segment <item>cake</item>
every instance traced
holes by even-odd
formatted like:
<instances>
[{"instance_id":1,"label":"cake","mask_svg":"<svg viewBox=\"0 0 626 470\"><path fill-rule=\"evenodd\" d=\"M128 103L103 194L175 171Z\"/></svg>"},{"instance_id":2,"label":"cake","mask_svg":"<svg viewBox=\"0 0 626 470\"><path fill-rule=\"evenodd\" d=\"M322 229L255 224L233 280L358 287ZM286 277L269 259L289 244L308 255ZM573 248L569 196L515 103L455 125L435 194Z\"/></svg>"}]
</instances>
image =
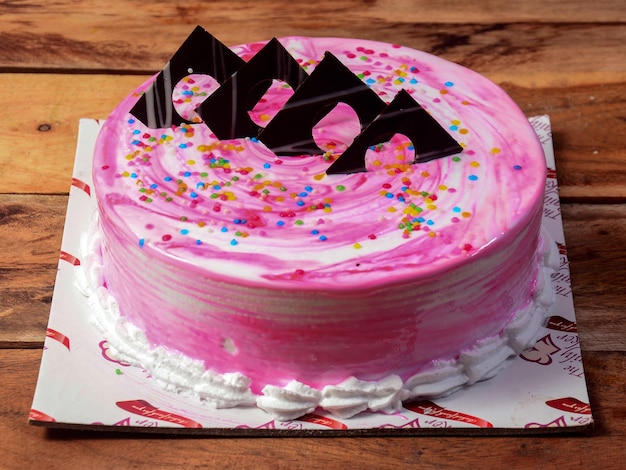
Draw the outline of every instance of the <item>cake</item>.
<instances>
[{"instance_id":1,"label":"cake","mask_svg":"<svg viewBox=\"0 0 626 470\"><path fill-rule=\"evenodd\" d=\"M345 418L364 411L396 413L405 401L448 394L493 376L530 343L555 299L549 276L554 266L554 244L541 226L546 167L541 145L524 115L504 91L481 75L430 54L395 45L356 39L290 37L227 48L199 26L163 70L127 96L103 124L94 150L93 179L97 208L91 228L84 236L80 284L113 351L120 358L146 369L159 384L216 407L257 406L281 420L293 419L319 408Z\"/></svg>"}]
</instances>

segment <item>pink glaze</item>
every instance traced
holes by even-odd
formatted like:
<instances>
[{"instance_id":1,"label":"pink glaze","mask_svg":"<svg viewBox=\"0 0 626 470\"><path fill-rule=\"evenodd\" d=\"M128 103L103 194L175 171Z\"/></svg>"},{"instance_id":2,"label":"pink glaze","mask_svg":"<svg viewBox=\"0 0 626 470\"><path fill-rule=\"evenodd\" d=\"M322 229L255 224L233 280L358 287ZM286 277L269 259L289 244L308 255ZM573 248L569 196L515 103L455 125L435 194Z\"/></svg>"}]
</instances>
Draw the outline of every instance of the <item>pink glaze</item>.
<instances>
[{"instance_id":1,"label":"pink glaze","mask_svg":"<svg viewBox=\"0 0 626 470\"><path fill-rule=\"evenodd\" d=\"M145 331L149 341L201 360L216 373L240 372L251 378L255 394L268 384L283 386L294 379L317 388L355 376L362 380L376 380L393 373L406 379L439 359L453 359L481 339L499 334L512 317L532 300L539 264L537 248L545 179L545 162L540 144L522 112L499 87L478 74L428 54L397 46L359 40L288 38L279 40L309 73L328 49L388 102L404 88L465 148L461 154L413 166L411 144L400 136L367 157L369 172L344 175L324 175L326 169L358 132L353 111L340 106L315 129L316 140L327 152L325 156L277 157L258 141L243 139L219 142L203 123L169 129L149 130L127 113L149 81L124 100L107 120L97 142L94 160L94 184L98 202L105 281L125 317ZM218 85L210 78L193 75L176 86L174 97L181 101L177 109L186 117ZM252 112L255 122L267 123L292 91L276 86ZM261 43L232 48L246 61L261 47Z\"/></svg>"}]
</instances>

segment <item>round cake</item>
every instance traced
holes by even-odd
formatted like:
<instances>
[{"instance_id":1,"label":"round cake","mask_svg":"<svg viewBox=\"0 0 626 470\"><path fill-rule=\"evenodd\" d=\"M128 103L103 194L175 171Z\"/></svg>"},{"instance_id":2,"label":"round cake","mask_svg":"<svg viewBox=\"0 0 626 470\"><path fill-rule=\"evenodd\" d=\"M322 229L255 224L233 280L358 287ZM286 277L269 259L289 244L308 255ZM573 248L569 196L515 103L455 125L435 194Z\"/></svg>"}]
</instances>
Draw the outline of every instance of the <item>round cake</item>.
<instances>
[{"instance_id":1,"label":"round cake","mask_svg":"<svg viewBox=\"0 0 626 470\"><path fill-rule=\"evenodd\" d=\"M224 79L188 68L188 75L171 83L168 99L170 120L141 119L134 111L139 100L155 95L154 76L123 100L104 123L96 144L92 167L98 216L87 238L87 285L112 348L122 357L147 369L157 380L218 407L256 404L279 419L292 419L320 407L345 418L364 410L395 412L404 400L445 394L491 376L531 341L554 299L549 276L552 243L541 229L546 166L542 148L526 117L503 90L479 74L432 55L396 45L352 39L288 37L277 39L306 75L296 87L276 79L246 104L247 118L262 131L256 136L218 138L207 122L229 117L214 95L240 72L231 70ZM368 128L342 94L314 123L310 135L320 153L281 155L270 149L263 135L313 77L317 65L331 54L387 106L400 92L408 94L459 146L458 152L425 161L420 160L420 143L400 132L388 132L390 139L367 148L363 168L339 173L328 171ZM231 48L242 63L251 63L267 43L255 43ZM271 129L288 140L289 127Z\"/></svg>"}]
</instances>

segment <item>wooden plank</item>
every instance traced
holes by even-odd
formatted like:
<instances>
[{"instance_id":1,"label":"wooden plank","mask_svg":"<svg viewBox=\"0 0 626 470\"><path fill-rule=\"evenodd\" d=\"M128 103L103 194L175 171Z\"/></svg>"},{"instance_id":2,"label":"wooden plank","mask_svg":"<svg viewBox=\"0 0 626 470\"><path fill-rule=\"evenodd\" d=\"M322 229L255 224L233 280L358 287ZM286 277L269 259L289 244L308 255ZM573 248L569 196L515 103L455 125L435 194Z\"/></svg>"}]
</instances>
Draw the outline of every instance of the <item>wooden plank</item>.
<instances>
[{"instance_id":1,"label":"wooden plank","mask_svg":"<svg viewBox=\"0 0 626 470\"><path fill-rule=\"evenodd\" d=\"M562 208L566 243L570 265L572 286L581 342L584 350L605 350L626 351L626 319L622 313L626 304L626 285L623 274L626 263L626 206L622 204L590 205L565 204Z\"/></svg>"},{"instance_id":2,"label":"wooden plank","mask_svg":"<svg viewBox=\"0 0 626 470\"><path fill-rule=\"evenodd\" d=\"M147 76L68 75L59 74L0 74L0 122L7 123L0 136L0 193L31 193L60 194L69 192L77 136L78 120L83 117L105 118L120 100L147 78ZM553 125L558 172L562 198L571 201L609 200L618 201L626 199L626 174L622 167L623 144L626 140L626 128L623 124L623 110L626 103L626 81L617 84L544 88L530 88L510 83L502 84L527 115L550 114ZM28 100L16 100L16 83L20 90L28 90Z\"/></svg>"},{"instance_id":3,"label":"wooden plank","mask_svg":"<svg viewBox=\"0 0 626 470\"><path fill-rule=\"evenodd\" d=\"M626 127L624 123L623 110L626 104L626 80L621 83L612 85L576 86L534 89L507 83L501 84L504 88L528 116L546 114L550 116L552 125L553 139L561 198L569 202L623 202L626 197L626 171L624 171L624 142L626 142Z\"/></svg>"},{"instance_id":4,"label":"wooden plank","mask_svg":"<svg viewBox=\"0 0 626 470\"><path fill-rule=\"evenodd\" d=\"M105 118L121 100L148 77L134 76L25 74L0 74L0 122L6 123L0 138L0 193L67 193L70 187L77 137L79 118ZM19 89L28 90L29 100L16 100L16 87L19 83Z\"/></svg>"},{"instance_id":5,"label":"wooden plank","mask_svg":"<svg viewBox=\"0 0 626 470\"><path fill-rule=\"evenodd\" d=\"M347 16L354 22L384 18L396 21L408 21L430 23L497 23L534 22L539 24L552 22L587 23L605 23L623 20L624 4L619 0L604 0L589 7L589 3L584 0L571 0L567 2L547 2L540 0L512 3L506 0L491 0L488 6L469 7L465 0L448 0L444 2L432 2L421 0L392 0L384 2L353 0L336 1L322 0L312 3L306 0L293 0L289 4L276 0L215 0L209 3L192 0L180 6L174 2L151 2L154 4L138 4L129 9L128 4L122 0L103 2L96 0L84 0L80 2L69 0L61 0L53 2L4 2L0 7L0 12L7 23L12 25L45 27L65 31L63 23L50 20L74 18L77 26L87 30L97 24L118 24L120 19L126 24L144 24L144 28L151 26L197 24L201 20L206 20L217 25L225 20L231 23L260 23L256 27L278 19L297 22L302 26L312 28L321 24L346 26L344 21Z\"/></svg>"},{"instance_id":6,"label":"wooden plank","mask_svg":"<svg viewBox=\"0 0 626 470\"><path fill-rule=\"evenodd\" d=\"M45 334L55 280L68 196L0 196L0 286L0 347L41 347Z\"/></svg>"},{"instance_id":7,"label":"wooden plank","mask_svg":"<svg viewBox=\"0 0 626 470\"><path fill-rule=\"evenodd\" d=\"M227 15L229 10L206 16L206 21L199 21L224 43L231 45L289 35L336 36L352 37L397 43L436 54L471 68L499 82L506 81L528 87L575 85L622 82L626 72L626 28L620 23L589 24L585 23L549 23L539 28L533 23L476 23L462 24L429 22L415 9L398 16L357 16L347 24L337 12L328 13L333 22L273 18L261 23L253 12L259 10L251 6L250 10L230 8L232 14L242 16L242 28L232 28L234 18L219 22L219 15ZM43 71L66 70L153 73L161 69L192 29L195 23L166 23L161 25L162 34L154 35L152 21L163 23L164 19L127 15L125 9L123 13L85 18L83 14L63 12L63 20L51 21L49 11L44 16L46 20L28 17L30 28L23 27L25 10L2 18L5 26L0 32L0 71ZM269 14L265 7L259 14ZM323 7L315 16L323 15ZM154 5L148 2L144 8Z\"/></svg>"},{"instance_id":8,"label":"wooden plank","mask_svg":"<svg viewBox=\"0 0 626 470\"><path fill-rule=\"evenodd\" d=\"M141 434L89 433L74 431L49 431L26 424L36 380L41 350L0 350L0 372L3 378L3 404L0 410L0 447L3 468L24 468L36 463L36 468L178 468L192 461L219 468L263 468L288 466L301 469L313 465L320 468L354 467L356 461L368 468L447 468L444 462L450 462L450 468L471 468L479 462L481 468L501 468L503 461L512 468L560 468L566 460L568 469L617 468L616 464L623 461L625 432L622 424L626 411L622 387L626 367L623 352L591 352L585 355L586 374L596 426L594 431L586 437L564 436L493 437L481 439L465 437L435 437L420 439L399 437L275 439L271 438L239 439L171 439Z\"/></svg>"},{"instance_id":9,"label":"wooden plank","mask_svg":"<svg viewBox=\"0 0 626 470\"><path fill-rule=\"evenodd\" d=\"M421 24L429 25L532 23L540 24L555 23L613 23L623 21L626 8L622 0L607 0L595 3L591 9L585 0L573 0L566 2L547 2L540 0L513 2L505 0L491 0L488 6L471 7L466 1L458 0L435 2L412 0L397 0L382 2L354 0L319 0L315 2L297 0L287 3L275 0L215 0L211 2L189 1L182 5L175 2L147 2L134 4L131 9L123 0L103 2L92 0L77 2L69 0L51 2L2 2L0 12L5 31L46 39L52 50L69 44L62 41L63 37L77 37L84 41L108 43L114 30L118 36L152 39L157 45L172 35L177 41L185 38L187 25L201 24L217 32L230 44L259 39L274 31L279 35L321 35L310 33L331 31L333 36L339 31L346 31L349 35L356 30L381 30L383 25Z\"/></svg>"},{"instance_id":10,"label":"wooden plank","mask_svg":"<svg viewBox=\"0 0 626 470\"><path fill-rule=\"evenodd\" d=\"M68 196L16 195L0 195L0 240L4 241L0 246L0 347L40 347L43 341L55 279ZM626 317L616 314L626 303L626 288L620 275L626 256L626 238L620 235L626 233L626 205L593 205L565 204L563 208L564 224L572 273L573 287L582 344L585 351L626 351Z\"/></svg>"}]
</instances>

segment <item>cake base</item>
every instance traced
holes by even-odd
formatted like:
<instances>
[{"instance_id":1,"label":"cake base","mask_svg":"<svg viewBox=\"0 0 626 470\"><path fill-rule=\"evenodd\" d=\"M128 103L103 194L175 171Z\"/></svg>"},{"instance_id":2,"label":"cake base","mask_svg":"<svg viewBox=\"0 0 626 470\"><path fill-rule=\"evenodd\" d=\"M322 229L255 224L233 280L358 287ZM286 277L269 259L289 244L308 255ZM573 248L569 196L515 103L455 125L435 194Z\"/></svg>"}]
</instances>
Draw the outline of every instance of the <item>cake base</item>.
<instances>
[{"instance_id":1,"label":"cake base","mask_svg":"<svg viewBox=\"0 0 626 470\"><path fill-rule=\"evenodd\" d=\"M99 125L94 120L82 120L80 130L76 163L57 280L39 379L30 418L32 424L59 427L94 427L115 430L145 430L161 432L185 432L226 435L274 434L357 433L379 434L396 433L523 433L585 430L593 423L580 356L559 208L556 179L549 179L544 212L544 227L562 248L559 271L553 277L557 294L556 313L542 329L536 346L526 351L495 377L443 398L406 403L396 414L362 413L348 420L337 419L324 412L305 415L299 419L279 422L255 407L216 409L201 405L191 398L173 394L160 388L152 377L141 369L117 362L109 357L107 343L90 321L90 310L87 300L74 287L81 233L87 229L93 204L89 194L93 142ZM544 116L530 120L542 140L550 169L554 167L548 118Z\"/></svg>"}]
</instances>

